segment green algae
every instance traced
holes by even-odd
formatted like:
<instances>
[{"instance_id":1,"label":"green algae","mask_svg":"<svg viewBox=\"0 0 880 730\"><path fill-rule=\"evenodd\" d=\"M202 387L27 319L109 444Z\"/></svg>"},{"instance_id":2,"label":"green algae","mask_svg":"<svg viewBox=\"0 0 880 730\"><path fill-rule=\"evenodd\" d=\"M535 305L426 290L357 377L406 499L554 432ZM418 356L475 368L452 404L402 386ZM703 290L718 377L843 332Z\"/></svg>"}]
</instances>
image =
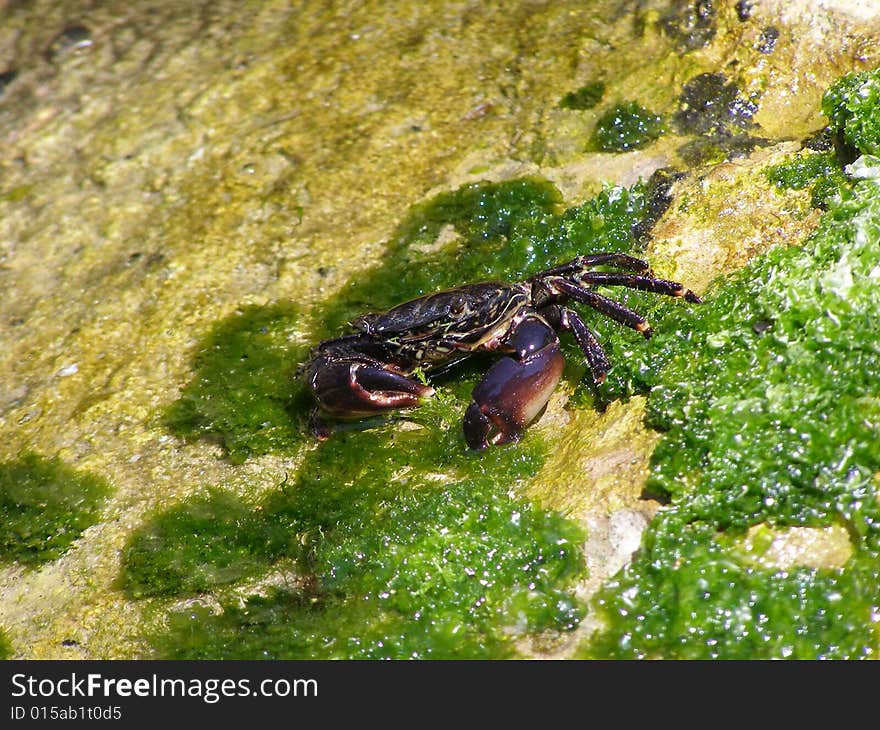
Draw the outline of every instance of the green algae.
<instances>
[{"instance_id":1,"label":"green algae","mask_svg":"<svg viewBox=\"0 0 880 730\"><path fill-rule=\"evenodd\" d=\"M768 168L765 173L767 177L779 190L790 189L799 190L807 188L811 189L811 204L815 207L826 208L830 199L845 193L849 186L849 180L843 172L835 155L830 152L822 152L814 153L807 151L790 160Z\"/></svg>"},{"instance_id":2,"label":"green algae","mask_svg":"<svg viewBox=\"0 0 880 730\"><path fill-rule=\"evenodd\" d=\"M880 359L873 325L880 317L880 301L876 294L876 272L880 270L880 187L876 162L864 157L855 168L860 178L849 195L833 197L818 229L801 248L776 247L712 289L703 306L687 317L672 314L650 345L624 362L639 388L649 392L648 421L665 433L652 458L648 489L669 502L650 525L634 562L601 590L595 604L607 623L584 650L583 656L697 658L850 658L872 656L877 650L876 606L880 596L880 512L874 475L880 470L880 403L876 396ZM852 542L852 555L842 568L795 567L776 570L751 564L735 545L749 527L762 524L773 526L846 527Z\"/></svg>"},{"instance_id":3,"label":"green algae","mask_svg":"<svg viewBox=\"0 0 880 730\"><path fill-rule=\"evenodd\" d=\"M121 588L134 598L158 595L188 595L206 591L218 586L232 583L265 570L276 558L285 536L274 534L269 526L259 520L253 509L227 492L210 489L206 494L194 496L151 517L131 535L122 555L122 573Z\"/></svg>"},{"instance_id":4,"label":"green algae","mask_svg":"<svg viewBox=\"0 0 880 730\"><path fill-rule=\"evenodd\" d=\"M597 121L593 134L592 145L596 150L606 152L620 152L642 148L664 134L665 128L662 116L654 113L635 102L625 102L611 108L601 115Z\"/></svg>"},{"instance_id":5,"label":"green algae","mask_svg":"<svg viewBox=\"0 0 880 730\"><path fill-rule=\"evenodd\" d=\"M565 94L562 98L559 103L560 108L575 110L587 110L593 108L601 101L605 91L605 86L604 82L596 81L587 84L572 92Z\"/></svg>"},{"instance_id":6,"label":"green algae","mask_svg":"<svg viewBox=\"0 0 880 730\"><path fill-rule=\"evenodd\" d=\"M173 658L488 658L514 655L514 636L542 630L567 630L578 624L583 610L567 589L583 569L579 530L562 518L512 499L490 482L471 480L420 492L402 493L378 510L376 504L357 521L335 530L316 550L312 558L319 594L294 596L283 590L249 598L243 611L227 601L221 615L208 618L177 614L164 644ZM254 621L254 608L271 614L266 621Z\"/></svg>"},{"instance_id":7,"label":"green algae","mask_svg":"<svg viewBox=\"0 0 880 730\"><path fill-rule=\"evenodd\" d=\"M793 160L770 167L766 172L768 180L781 189L792 189L799 190L809 187L819 178L834 174L841 174L840 166L833 154L829 153L808 154L795 157Z\"/></svg>"},{"instance_id":8,"label":"green algae","mask_svg":"<svg viewBox=\"0 0 880 730\"><path fill-rule=\"evenodd\" d=\"M822 98L822 111L830 118L830 125L843 139L847 144L865 154L880 155L880 72L875 70L849 74L843 77L830 87Z\"/></svg>"},{"instance_id":9,"label":"green algae","mask_svg":"<svg viewBox=\"0 0 880 730\"><path fill-rule=\"evenodd\" d=\"M220 322L203 339L194 358L194 376L176 401L163 413L163 422L171 432L186 439L206 438L220 441L232 463L241 463L249 456L270 453L290 453L302 440L305 429L298 419L296 406L304 388L295 375L296 368L305 356L306 347L297 342L298 311L292 303L280 302L266 306L250 306Z\"/></svg>"},{"instance_id":10,"label":"green algae","mask_svg":"<svg viewBox=\"0 0 880 730\"><path fill-rule=\"evenodd\" d=\"M579 623L583 610L570 591L584 571L581 528L561 516L510 496L511 488L540 469L545 447L531 434L517 447L496 449L484 459L467 453L459 422L471 382L433 400L418 412L418 427L402 430L390 424L368 430L337 435L310 452L295 478L280 486L247 516L239 515L210 528L212 537L226 531L231 542L241 521L257 527L245 528L247 534L274 534L274 556L294 559L303 588L276 587L240 598L214 591L223 610L215 614L191 608L170 614L169 629L152 637L158 656L176 658L362 658L497 657L514 655L514 638L525 633L569 630ZM171 541L153 570L139 572L182 595L197 588L192 582L168 584L161 576L161 566L178 551ZM181 531L186 529L174 507L161 518ZM268 550L252 543L252 558L263 561ZM225 565L229 559L213 552L215 562ZM222 552L222 539L211 543Z\"/></svg>"},{"instance_id":11,"label":"green algae","mask_svg":"<svg viewBox=\"0 0 880 730\"><path fill-rule=\"evenodd\" d=\"M99 521L105 501L112 491L108 484L98 477L72 469L57 458L46 458L33 453L25 453L16 460L0 464L0 560L34 566L56 559L65 553L80 536L85 529Z\"/></svg>"}]
</instances>

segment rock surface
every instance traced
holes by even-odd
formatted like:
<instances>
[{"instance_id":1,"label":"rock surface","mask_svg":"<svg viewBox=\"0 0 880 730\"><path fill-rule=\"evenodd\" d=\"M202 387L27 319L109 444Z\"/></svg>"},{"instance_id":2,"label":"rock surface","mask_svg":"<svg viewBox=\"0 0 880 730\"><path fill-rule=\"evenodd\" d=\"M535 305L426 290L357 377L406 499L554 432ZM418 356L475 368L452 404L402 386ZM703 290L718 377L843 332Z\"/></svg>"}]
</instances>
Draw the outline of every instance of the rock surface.
<instances>
[{"instance_id":1,"label":"rock surface","mask_svg":"<svg viewBox=\"0 0 880 730\"><path fill-rule=\"evenodd\" d=\"M300 458L264 456L232 466L210 442L185 443L169 434L157 417L189 381L194 344L219 320L246 306L294 298L305 310L383 258L385 243L412 204L470 181L540 174L555 183L569 205L589 197L607 183L628 185L670 164L690 172L675 188L675 201L656 227L648 251L659 272L702 291L712 278L738 267L773 243L797 243L817 222L806 193L771 194L759 170L823 128L820 95L838 75L880 64L880 2L757 2L742 20L734 2L713 2L706 18L684 3L647 3L634 15L629 2L545 2L502 9L462 0L454 3L368 2L331 9L325 2L211 2L135 4L44 1L0 4L0 445L0 461L34 451L104 479L115 488L102 516L63 557L34 569L12 563L0 570L0 617L16 656L26 658L119 658L145 655L140 628L147 605L127 598L117 587L120 551L145 514L215 483L243 495L269 487ZM617 569L656 505L642 498L644 471L657 436L643 426L638 398L604 412L565 411L565 393L553 399L542 423L557 454L525 492L553 509L564 509L594 529L588 559L596 579ZM590 152L588 140L601 110L562 110L559 99L594 79L606 82L605 99L633 100L673 118L684 83L701 74L724 74L757 109L743 124L723 118L724 142L743 130L762 141L750 149L695 159L688 131L677 127L642 149L620 153Z\"/></svg>"}]
</instances>

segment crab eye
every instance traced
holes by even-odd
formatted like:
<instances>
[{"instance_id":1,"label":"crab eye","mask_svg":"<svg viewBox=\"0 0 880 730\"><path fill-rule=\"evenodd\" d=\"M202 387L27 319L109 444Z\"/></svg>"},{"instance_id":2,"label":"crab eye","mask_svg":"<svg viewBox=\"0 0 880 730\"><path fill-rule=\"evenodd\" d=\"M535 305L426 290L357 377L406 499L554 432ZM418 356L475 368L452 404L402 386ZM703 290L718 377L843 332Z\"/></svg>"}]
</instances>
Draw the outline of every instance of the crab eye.
<instances>
[{"instance_id":1,"label":"crab eye","mask_svg":"<svg viewBox=\"0 0 880 730\"><path fill-rule=\"evenodd\" d=\"M464 297L460 296L452 300L450 304L450 310L451 314L456 315L460 315L465 311L466 307L466 301Z\"/></svg>"}]
</instances>

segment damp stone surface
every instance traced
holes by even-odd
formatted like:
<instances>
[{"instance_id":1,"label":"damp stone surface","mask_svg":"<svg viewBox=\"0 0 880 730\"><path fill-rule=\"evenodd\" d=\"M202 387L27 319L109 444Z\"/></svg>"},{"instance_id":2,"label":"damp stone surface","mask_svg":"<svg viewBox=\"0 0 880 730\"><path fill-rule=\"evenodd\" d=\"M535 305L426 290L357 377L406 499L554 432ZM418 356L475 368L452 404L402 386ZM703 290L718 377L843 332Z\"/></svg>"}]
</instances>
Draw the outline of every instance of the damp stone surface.
<instances>
[{"instance_id":1,"label":"damp stone surface","mask_svg":"<svg viewBox=\"0 0 880 730\"><path fill-rule=\"evenodd\" d=\"M879 8L878 2L539 2L498 8L477 2L161 2L38 1L0 3L0 483L5 516L0 567L0 656L17 658L306 657L859 657L876 655L876 428L875 353L860 324L875 318ZM351 428L318 445L307 428L311 405L296 372L314 343L339 334L352 317L442 287L488 278L518 279L574 255L614 249L649 259L657 275L683 282L705 298L700 307L630 291L606 292L650 317L653 340L589 315L615 367L601 388L590 383L576 347L563 335L567 369L545 412L519 444L475 456L464 447L460 417L488 360L474 358L438 379L436 400L408 418ZM769 434L778 460L754 447Z\"/></svg>"}]
</instances>

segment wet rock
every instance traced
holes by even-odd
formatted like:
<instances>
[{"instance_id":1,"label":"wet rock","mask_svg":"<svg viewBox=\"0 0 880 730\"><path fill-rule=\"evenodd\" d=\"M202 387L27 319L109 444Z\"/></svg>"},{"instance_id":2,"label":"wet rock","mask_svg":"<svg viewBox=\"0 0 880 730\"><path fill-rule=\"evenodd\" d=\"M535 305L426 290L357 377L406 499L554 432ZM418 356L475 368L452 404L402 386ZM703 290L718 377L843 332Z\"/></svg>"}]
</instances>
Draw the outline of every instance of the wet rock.
<instances>
[{"instance_id":1,"label":"wet rock","mask_svg":"<svg viewBox=\"0 0 880 730\"><path fill-rule=\"evenodd\" d=\"M18 74L17 69L9 69L0 73L0 97L2 97L7 86L14 81Z\"/></svg>"},{"instance_id":2,"label":"wet rock","mask_svg":"<svg viewBox=\"0 0 880 730\"><path fill-rule=\"evenodd\" d=\"M771 25L762 30L757 47L757 49L760 53L769 54L774 52L779 35L779 30Z\"/></svg>"},{"instance_id":3,"label":"wet rock","mask_svg":"<svg viewBox=\"0 0 880 730\"><path fill-rule=\"evenodd\" d=\"M83 25L70 25L55 36L46 49L46 57L48 61L54 63L62 61L67 57L78 55L93 45L93 40L91 31Z\"/></svg>"},{"instance_id":4,"label":"wet rock","mask_svg":"<svg viewBox=\"0 0 880 730\"><path fill-rule=\"evenodd\" d=\"M684 86L679 98L679 110L674 116L674 122L678 130L684 134L722 133L731 128L746 128L752 125L752 119L758 108L755 103L740 96L738 86L733 82L729 82L723 73L703 73L689 80Z\"/></svg>"},{"instance_id":5,"label":"wet rock","mask_svg":"<svg viewBox=\"0 0 880 730\"><path fill-rule=\"evenodd\" d=\"M680 50L684 52L694 50L708 45L716 35L716 10L712 0L697 0L683 7L674 7L660 19L660 24L666 34L675 39Z\"/></svg>"}]
</instances>

